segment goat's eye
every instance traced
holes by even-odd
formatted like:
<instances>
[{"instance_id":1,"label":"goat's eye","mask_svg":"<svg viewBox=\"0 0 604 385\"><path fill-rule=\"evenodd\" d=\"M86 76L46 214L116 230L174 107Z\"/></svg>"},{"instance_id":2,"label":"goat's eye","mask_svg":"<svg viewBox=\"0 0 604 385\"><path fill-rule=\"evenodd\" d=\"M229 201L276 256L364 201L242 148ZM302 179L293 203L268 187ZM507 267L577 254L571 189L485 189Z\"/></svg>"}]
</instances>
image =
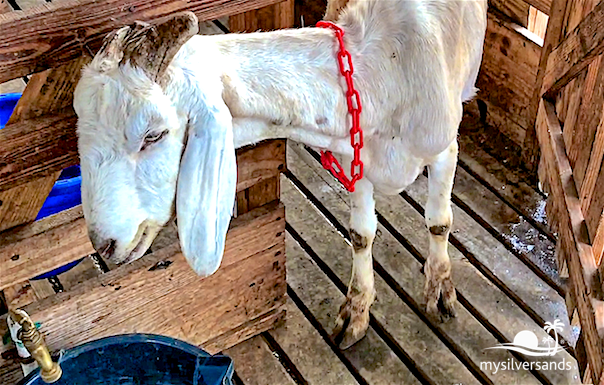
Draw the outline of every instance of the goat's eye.
<instances>
[{"instance_id":1,"label":"goat's eye","mask_svg":"<svg viewBox=\"0 0 604 385\"><path fill-rule=\"evenodd\" d=\"M165 130L161 132L156 132L148 134L144 139L144 142L141 151L145 150L147 147L159 141L168 134L168 130Z\"/></svg>"}]
</instances>

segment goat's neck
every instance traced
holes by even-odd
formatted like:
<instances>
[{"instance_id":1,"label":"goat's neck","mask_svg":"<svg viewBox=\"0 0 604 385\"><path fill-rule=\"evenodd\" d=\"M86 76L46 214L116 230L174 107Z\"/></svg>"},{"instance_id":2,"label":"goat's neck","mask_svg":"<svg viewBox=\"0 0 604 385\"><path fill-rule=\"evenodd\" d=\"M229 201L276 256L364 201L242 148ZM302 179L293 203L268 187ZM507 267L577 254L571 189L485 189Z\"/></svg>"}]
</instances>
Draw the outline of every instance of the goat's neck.
<instances>
[{"instance_id":1,"label":"goat's neck","mask_svg":"<svg viewBox=\"0 0 604 385\"><path fill-rule=\"evenodd\" d=\"M222 95L234 118L252 118L266 121L269 125L298 127L308 130L335 136L345 136L346 103L341 85L341 79L335 55L337 42L332 31L318 28L295 29L263 33L233 34L218 36L200 37L198 50L202 50L210 43L217 51L218 62L212 65L218 66L223 86Z\"/></svg>"}]
</instances>

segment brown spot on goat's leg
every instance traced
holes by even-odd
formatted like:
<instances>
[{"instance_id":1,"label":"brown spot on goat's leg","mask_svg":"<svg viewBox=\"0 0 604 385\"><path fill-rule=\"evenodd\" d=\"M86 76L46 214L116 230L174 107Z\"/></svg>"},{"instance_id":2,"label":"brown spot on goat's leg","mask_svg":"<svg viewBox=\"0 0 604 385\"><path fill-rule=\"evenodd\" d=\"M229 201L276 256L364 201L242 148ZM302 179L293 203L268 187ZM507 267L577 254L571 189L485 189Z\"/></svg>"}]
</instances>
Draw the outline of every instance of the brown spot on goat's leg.
<instances>
[{"instance_id":1,"label":"brown spot on goat's leg","mask_svg":"<svg viewBox=\"0 0 604 385\"><path fill-rule=\"evenodd\" d=\"M437 236L441 236L446 235L449 230L449 226L447 225L436 225L430 227L429 230L431 234Z\"/></svg>"},{"instance_id":2,"label":"brown spot on goat's leg","mask_svg":"<svg viewBox=\"0 0 604 385\"><path fill-rule=\"evenodd\" d=\"M353 229L350 229L350 234L352 245L354 249L355 253L368 247L368 242L367 238L361 235Z\"/></svg>"}]
</instances>

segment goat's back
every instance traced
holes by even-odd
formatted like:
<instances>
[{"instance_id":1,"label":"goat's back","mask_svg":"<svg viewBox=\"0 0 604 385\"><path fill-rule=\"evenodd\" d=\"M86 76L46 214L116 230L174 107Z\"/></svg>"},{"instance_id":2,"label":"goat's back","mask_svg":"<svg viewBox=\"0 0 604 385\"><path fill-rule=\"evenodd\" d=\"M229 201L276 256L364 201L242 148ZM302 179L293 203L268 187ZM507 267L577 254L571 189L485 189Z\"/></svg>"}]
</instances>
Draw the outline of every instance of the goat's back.
<instances>
[{"instance_id":1,"label":"goat's back","mask_svg":"<svg viewBox=\"0 0 604 385\"><path fill-rule=\"evenodd\" d=\"M400 125L394 132L411 140L410 146L424 156L444 150L455 137L462 112L462 102L473 97L475 90L474 86L481 62L486 25L487 0L464 0L460 1L428 0L352 0L342 14L338 23L345 27L359 57L357 69L359 79L368 79L364 86L372 89L365 104L390 114Z\"/></svg>"}]
</instances>

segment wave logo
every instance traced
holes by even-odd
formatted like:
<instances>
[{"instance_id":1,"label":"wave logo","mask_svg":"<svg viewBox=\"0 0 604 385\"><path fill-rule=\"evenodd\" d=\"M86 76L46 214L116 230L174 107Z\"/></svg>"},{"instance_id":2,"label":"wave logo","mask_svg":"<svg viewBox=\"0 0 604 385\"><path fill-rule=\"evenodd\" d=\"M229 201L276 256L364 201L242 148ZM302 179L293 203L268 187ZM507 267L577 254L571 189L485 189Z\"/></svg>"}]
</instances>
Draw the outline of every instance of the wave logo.
<instances>
[{"instance_id":1,"label":"wave logo","mask_svg":"<svg viewBox=\"0 0 604 385\"><path fill-rule=\"evenodd\" d=\"M514 351L530 356L553 356L557 353L564 350L564 348L559 346L558 341L558 332L563 330L563 324L558 318L553 322L546 322L544 328L546 334L553 330L555 339L553 347L551 344L552 340L547 336L542 340L548 344L548 346L538 346L538 337L531 331L525 330L517 333L512 343L504 343L488 349L502 349Z\"/></svg>"}]
</instances>

